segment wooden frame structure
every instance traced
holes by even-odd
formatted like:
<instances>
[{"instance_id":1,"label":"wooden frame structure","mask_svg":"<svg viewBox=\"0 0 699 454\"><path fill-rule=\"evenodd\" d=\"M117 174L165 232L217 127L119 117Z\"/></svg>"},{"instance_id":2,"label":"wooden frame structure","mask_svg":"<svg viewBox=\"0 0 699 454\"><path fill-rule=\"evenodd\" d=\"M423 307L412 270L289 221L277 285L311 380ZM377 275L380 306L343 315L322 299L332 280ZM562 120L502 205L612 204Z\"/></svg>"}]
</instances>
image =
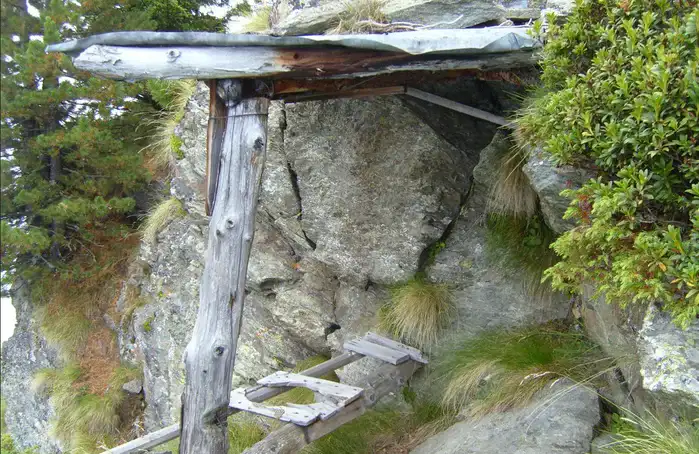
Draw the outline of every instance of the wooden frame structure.
<instances>
[{"instance_id":1,"label":"wooden frame structure","mask_svg":"<svg viewBox=\"0 0 699 454\"><path fill-rule=\"evenodd\" d=\"M118 32L51 46L47 50L72 53L76 67L104 77L129 80L152 78L192 78L208 80L210 91L210 119L207 137L206 209L211 218L206 263L200 286L200 303L195 327L185 355L186 380L181 422L107 451L116 454L138 452L181 436L180 453L226 453L228 446L226 420L243 402L261 402L290 389L278 383L231 393L231 381L245 298L245 284L261 177L266 157L268 104L272 98L291 102L384 95L407 95L508 128L506 119L408 86L417 80L470 76L497 77L498 70L532 65L537 44L523 28L493 27L484 29L440 30L372 35L279 38L193 33ZM255 453L292 453L359 415L381 397L398 389L425 360L417 352L390 340L371 336L344 345L347 352L300 374L315 378L369 355L388 362L366 380L362 397L348 404L332 418L305 426L289 424L246 452Z\"/></svg>"}]
</instances>

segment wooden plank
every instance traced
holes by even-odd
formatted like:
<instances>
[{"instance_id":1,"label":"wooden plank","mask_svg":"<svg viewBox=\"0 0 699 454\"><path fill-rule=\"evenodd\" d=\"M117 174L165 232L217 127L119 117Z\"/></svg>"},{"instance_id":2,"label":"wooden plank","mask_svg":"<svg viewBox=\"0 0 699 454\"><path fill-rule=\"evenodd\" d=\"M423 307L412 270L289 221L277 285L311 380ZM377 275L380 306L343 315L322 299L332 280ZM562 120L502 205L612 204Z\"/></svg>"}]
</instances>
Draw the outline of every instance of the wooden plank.
<instances>
[{"instance_id":1,"label":"wooden plank","mask_svg":"<svg viewBox=\"0 0 699 454\"><path fill-rule=\"evenodd\" d=\"M136 452L140 452L146 449L160 445L178 437L180 433L180 424L174 424L148 434L144 436L103 452L103 454L127 454Z\"/></svg>"},{"instance_id":2,"label":"wooden plank","mask_svg":"<svg viewBox=\"0 0 699 454\"><path fill-rule=\"evenodd\" d=\"M345 78L349 75L360 76L370 76L401 71L441 71L471 69L486 70L509 69L536 64L536 57L529 51L463 56L419 56L402 53L330 48L213 47L178 46L172 47L137 47L94 45L83 51L73 60L76 67L106 78L131 81L156 78L163 79L291 78Z\"/></svg>"},{"instance_id":3,"label":"wooden plank","mask_svg":"<svg viewBox=\"0 0 699 454\"><path fill-rule=\"evenodd\" d=\"M180 435L180 424L174 424L106 451L103 454L109 453L114 454L128 454L141 451L145 449L159 445L176 438ZM301 374L309 376L318 377L323 376L339 368L363 358L363 355L352 352L346 352L327 361L300 372ZM285 392L293 388L272 388L264 386L257 386L247 390L246 393L249 400L253 402L262 402ZM238 412L239 410L229 407L227 416Z\"/></svg>"},{"instance_id":4,"label":"wooden plank","mask_svg":"<svg viewBox=\"0 0 699 454\"><path fill-rule=\"evenodd\" d=\"M415 98L423 100L477 118L491 122L505 127L512 128L512 125L504 119L504 118L476 108L468 106L442 97L413 88L407 87L406 94Z\"/></svg>"},{"instance_id":5,"label":"wooden plank","mask_svg":"<svg viewBox=\"0 0 699 454\"><path fill-rule=\"evenodd\" d=\"M300 407L306 407L313 410L318 412L320 420L326 420L333 417L338 413L342 411L346 407L341 407L328 402L315 402L303 405L291 403L288 403L284 406L293 408Z\"/></svg>"},{"instance_id":6,"label":"wooden plank","mask_svg":"<svg viewBox=\"0 0 699 454\"><path fill-rule=\"evenodd\" d=\"M373 406L382 398L392 393L398 392L407 381L422 364L409 360L397 366L386 364L378 368L361 383L364 390L363 404L359 410L360 405L358 401L347 407L347 417L352 419L361 415L363 408L368 408ZM264 439L242 453L245 454L295 454L312 441L338 428L331 422L342 416L339 414L327 421L328 425L322 424L316 428L317 422L304 429L291 424L271 433ZM352 413L353 408L358 414ZM349 420L339 421L345 423Z\"/></svg>"},{"instance_id":7,"label":"wooden plank","mask_svg":"<svg viewBox=\"0 0 699 454\"><path fill-rule=\"evenodd\" d=\"M373 88L351 89L322 93L315 93L297 94L282 96L278 98L289 102L300 102L344 98L359 98L373 96L393 95L404 94L406 89L404 86L389 86L391 87Z\"/></svg>"},{"instance_id":8,"label":"wooden plank","mask_svg":"<svg viewBox=\"0 0 699 454\"><path fill-rule=\"evenodd\" d=\"M228 119L223 137L215 201L210 222L207 258L200 286L200 305L192 337L187 347L185 359L186 381L184 393L180 454L227 452L228 447L226 417L230 396L232 375L243 309L248 260L254 233L254 223L261 176L266 152L268 98L247 96L255 92L255 82L227 81L218 82L217 93L226 103Z\"/></svg>"},{"instance_id":9,"label":"wooden plank","mask_svg":"<svg viewBox=\"0 0 699 454\"><path fill-rule=\"evenodd\" d=\"M207 83L210 92L209 101L209 119L207 129L207 139L206 172L205 179L206 183L205 206L206 213L210 216L213 210L216 187L218 180L218 173L220 161L223 132L225 131L227 118L226 114L227 110L225 104L221 98L217 95L216 90L217 85L216 80L209 80Z\"/></svg>"},{"instance_id":10,"label":"wooden plank","mask_svg":"<svg viewBox=\"0 0 699 454\"><path fill-rule=\"evenodd\" d=\"M343 425L364 414L366 408L363 400L358 400L348 406L343 408L335 415L331 418L324 420L318 421L306 428L306 439L311 442L335 430Z\"/></svg>"},{"instance_id":11,"label":"wooden plank","mask_svg":"<svg viewBox=\"0 0 699 454\"><path fill-rule=\"evenodd\" d=\"M328 397L334 397L338 399L337 404L343 406L359 397L363 394L364 389L344 384L294 373L280 371L262 379L258 380L258 384L276 387L281 386L300 387L304 387Z\"/></svg>"},{"instance_id":12,"label":"wooden plank","mask_svg":"<svg viewBox=\"0 0 699 454\"><path fill-rule=\"evenodd\" d=\"M429 363L423 356L421 352L417 349L406 345L388 338L384 337L372 332L368 332L363 339L376 344L398 351L408 354L412 360L425 364Z\"/></svg>"},{"instance_id":13,"label":"wooden plank","mask_svg":"<svg viewBox=\"0 0 699 454\"><path fill-rule=\"evenodd\" d=\"M244 388L235 389L231 394L231 398L230 405L240 410L279 420L285 422L289 422L301 426L306 426L319 419L321 413L320 409L301 405L293 406L295 407L281 405L275 406L268 406L261 404L252 402L246 397Z\"/></svg>"},{"instance_id":14,"label":"wooden plank","mask_svg":"<svg viewBox=\"0 0 699 454\"><path fill-rule=\"evenodd\" d=\"M394 365L400 364L410 359L410 355L406 353L398 351L361 339L355 340L344 342L344 349L355 352L381 360Z\"/></svg>"}]
</instances>

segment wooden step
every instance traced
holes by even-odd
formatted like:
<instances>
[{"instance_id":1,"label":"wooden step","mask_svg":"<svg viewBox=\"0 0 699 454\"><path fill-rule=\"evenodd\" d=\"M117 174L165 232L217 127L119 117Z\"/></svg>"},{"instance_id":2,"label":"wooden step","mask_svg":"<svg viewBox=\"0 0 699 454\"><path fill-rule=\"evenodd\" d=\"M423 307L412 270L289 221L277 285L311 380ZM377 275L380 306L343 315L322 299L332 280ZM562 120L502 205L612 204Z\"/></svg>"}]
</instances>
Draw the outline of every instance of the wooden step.
<instances>
[{"instance_id":1,"label":"wooden step","mask_svg":"<svg viewBox=\"0 0 699 454\"><path fill-rule=\"evenodd\" d=\"M242 387L231 392L231 407L241 410L269 417L301 426L307 426L318 420L326 420L338 414L348 405L363 396L364 390L356 387L321 379L293 373L280 371L258 381L259 385L270 387L304 387L320 395L322 401L304 405L289 403L284 405L270 406L253 402L248 399L246 389Z\"/></svg>"}]
</instances>

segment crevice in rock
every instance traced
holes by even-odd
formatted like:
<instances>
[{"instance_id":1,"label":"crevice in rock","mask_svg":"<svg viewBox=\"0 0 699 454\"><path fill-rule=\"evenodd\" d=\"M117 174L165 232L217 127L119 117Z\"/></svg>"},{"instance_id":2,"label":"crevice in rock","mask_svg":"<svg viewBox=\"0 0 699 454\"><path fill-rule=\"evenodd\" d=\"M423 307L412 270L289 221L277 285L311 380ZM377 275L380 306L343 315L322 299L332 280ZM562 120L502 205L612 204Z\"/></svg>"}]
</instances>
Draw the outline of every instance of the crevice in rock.
<instances>
[{"instance_id":1,"label":"crevice in rock","mask_svg":"<svg viewBox=\"0 0 699 454\"><path fill-rule=\"evenodd\" d=\"M336 323L332 323L326 327L324 331L325 336L326 340L328 336L334 332L340 330L341 328L342 327L338 324Z\"/></svg>"},{"instance_id":2,"label":"crevice in rock","mask_svg":"<svg viewBox=\"0 0 699 454\"><path fill-rule=\"evenodd\" d=\"M282 108L282 122L281 120L280 125L282 144L282 153L285 157L287 170L293 191L297 201L298 211L297 220L301 223L303 215L303 208L298 175L294 169L286 154L284 145L285 139L285 132L287 127L286 116L286 110ZM301 229L305 240L312 250L316 250L316 242L309 238L304 229Z\"/></svg>"},{"instance_id":3,"label":"crevice in rock","mask_svg":"<svg viewBox=\"0 0 699 454\"><path fill-rule=\"evenodd\" d=\"M468 190L461 195L458 211L447 225L442 234L438 239L431 243L422 251L418 260L418 273L424 273L429 266L433 263L439 251L438 250L441 243L446 244L449 237L455 226L457 221L460 217L461 213L471 194L474 186L474 181L472 175L469 180Z\"/></svg>"}]
</instances>

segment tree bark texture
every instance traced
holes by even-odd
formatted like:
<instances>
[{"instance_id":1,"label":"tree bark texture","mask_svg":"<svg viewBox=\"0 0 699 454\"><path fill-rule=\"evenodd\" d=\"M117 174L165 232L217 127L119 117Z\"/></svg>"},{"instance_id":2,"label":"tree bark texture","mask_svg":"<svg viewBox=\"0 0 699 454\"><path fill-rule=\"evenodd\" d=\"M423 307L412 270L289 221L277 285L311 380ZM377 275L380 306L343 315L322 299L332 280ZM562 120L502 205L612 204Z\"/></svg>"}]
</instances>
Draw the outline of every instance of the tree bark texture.
<instances>
[{"instance_id":1,"label":"tree bark texture","mask_svg":"<svg viewBox=\"0 0 699 454\"><path fill-rule=\"evenodd\" d=\"M213 203L206 263L200 286L200 306L191 341L188 345L185 359L186 383L183 398L182 428L179 453L184 454L217 454L227 452L228 446L226 421L236 349L243 311L248 260L253 239L256 208L261 176L266 156L267 114L269 100L256 94L246 95L251 83L234 80L222 80L217 83L217 93L226 106L226 119L220 151L215 199Z\"/></svg>"}]
</instances>

